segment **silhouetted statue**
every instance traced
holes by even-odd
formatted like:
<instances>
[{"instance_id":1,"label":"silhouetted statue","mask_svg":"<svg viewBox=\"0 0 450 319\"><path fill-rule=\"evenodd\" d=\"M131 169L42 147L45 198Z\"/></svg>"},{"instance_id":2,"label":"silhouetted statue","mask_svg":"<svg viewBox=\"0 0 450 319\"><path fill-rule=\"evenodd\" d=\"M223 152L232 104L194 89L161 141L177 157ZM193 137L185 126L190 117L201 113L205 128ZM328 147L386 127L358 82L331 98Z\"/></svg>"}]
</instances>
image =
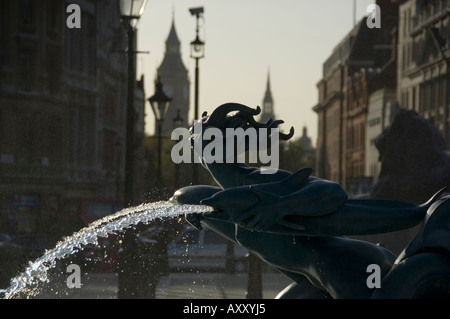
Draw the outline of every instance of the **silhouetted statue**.
<instances>
[{"instance_id":1,"label":"silhouetted statue","mask_svg":"<svg viewBox=\"0 0 450 319\"><path fill-rule=\"evenodd\" d=\"M445 187L450 187L450 155L446 148L444 140L435 127L415 112L410 110L400 109L392 122L374 142L379 151L381 164L381 170L378 181L370 194L372 198L403 200L414 203L421 203L431 196L436 190Z\"/></svg>"},{"instance_id":2,"label":"silhouetted statue","mask_svg":"<svg viewBox=\"0 0 450 319\"><path fill-rule=\"evenodd\" d=\"M407 288L413 291L420 290L430 274L426 272L418 273L411 269L401 270L411 260L416 260L423 269L436 266L440 271L441 279L450 278L449 258L446 254L436 253L436 247L448 253L449 231L448 213L449 198L438 200L444 190L437 192L427 203L420 205L395 200L362 200L350 199L339 184L311 176L312 168L304 168L294 173L278 170L272 174L266 174L260 169L241 163L220 163L204 160L203 164L221 187L196 185L185 187L177 191L171 200L180 204L205 204L216 208L214 213L190 214L185 218L198 229L206 225L225 237L245 247L295 281L280 297L325 298L369 298L373 295L379 298L402 297L402 291ZM198 126L205 132L210 128L265 127L276 128L283 121L270 121L263 124L257 122L252 118L260 112L259 107L255 110L239 104L229 103L218 107L209 117L206 113L197 123L197 134L193 134L193 143L202 138ZM409 228L422 222L426 215L428 221L410 249L398 257L383 247L363 241L341 237L347 235L363 235L387 232ZM375 288L368 284L369 268L376 265L382 288ZM430 291L425 288L423 293L418 293L412 296L431 296ZM292 128L290 134L280 134L281 139L289 139L293 134ZM421 283L413 287L405 286L410 282ZM449 289L439 292L439 296L450 293ZM392 280L397 284L393 285L385 280ZM392 290L384 287L390 287L396 291L392 296ZM422 253L430 248L430 254ZM229 158L230 154L224 154L224 158ZM237 111L233 116L227 114ZM267 145L273 142L269 138Z\"/></svg>"}]
</instances>

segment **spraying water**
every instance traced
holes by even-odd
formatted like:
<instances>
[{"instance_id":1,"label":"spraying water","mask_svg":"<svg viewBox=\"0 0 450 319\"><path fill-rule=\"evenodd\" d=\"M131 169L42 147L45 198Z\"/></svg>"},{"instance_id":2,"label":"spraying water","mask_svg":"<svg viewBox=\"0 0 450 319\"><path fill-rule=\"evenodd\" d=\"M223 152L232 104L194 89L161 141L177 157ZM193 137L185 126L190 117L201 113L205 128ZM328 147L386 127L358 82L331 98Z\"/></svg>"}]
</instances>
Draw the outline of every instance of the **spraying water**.
<instances>
[{"instance_id":1,"label":"spraying water","mask_svg":"<svg viewBox=\"0 0 450 319\"><path fill-rule=\"evenodd\" d=\"M14 296L36 285L40 282L47 282L48 278L47 274L48 270L55 267L57 261L73 254L82 249L89 244L98 244L98 239L102 237L107 237L111 234L117 234L126 229L134 226L140 223L147 224L158 218L172 218L180 215L189 213L212 212L214 208L204 205L177 205L167 201L161 201L153 203L143 204L139 206L124 209L114 214L105 217L94 222L77 232L61 241L52 249L46 251L44 255L29 264L25 271L17 276L11 279L10 287L6 289L0 290L0 295L6 299L14 298Z\"/></svg>"}]
</instances>

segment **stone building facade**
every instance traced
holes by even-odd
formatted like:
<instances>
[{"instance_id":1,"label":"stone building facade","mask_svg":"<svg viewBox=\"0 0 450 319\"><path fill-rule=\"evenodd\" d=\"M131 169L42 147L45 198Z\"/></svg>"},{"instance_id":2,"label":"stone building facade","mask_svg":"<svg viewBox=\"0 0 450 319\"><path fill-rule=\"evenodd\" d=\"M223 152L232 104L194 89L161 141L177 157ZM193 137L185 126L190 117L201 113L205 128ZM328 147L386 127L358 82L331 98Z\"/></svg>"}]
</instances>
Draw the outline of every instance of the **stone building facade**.
<instances>
[{"instance_id":1,"label":"stone building facade","mask_svg":"<svg viewBox=\"0 0 450 319\"><path fill-rule=\"evenodd\" d=\"M81 215L80 210L92 199L109 204L108 213L120 206L124 190L124 180L127 74L126 51L127 45L125 28L121 24L118 0L90 0L68 1L21 0L17 1L1 1L0 66L0 216L3 233L36 233L44 230L45 221L53 225L62 224L70 225L70 216ZM135 86L135 107L138 118L135 124L135 155L144 152L144 110L143 77ZM145 169L144 157L136 156L135 192L138 199L143 193L140 169ZM70 14L66 11L69 4L76 4L80 7L81 27L70 27L67 20Z\"/></svg>"},{"instance_id":2,"label":"stone building facade","mask_svg":"<svg viewBox=\"0 0 450 319\"><path fill-rule=\"evenodd\" d=\"M399 26L398 57L398 74L397 99L401 106L407 109L413 110L426 119L437 128L450 148L450 131L449 127L450 115L450 71L449 67L450 59L450 0L411 0L403 1L399 8L400 21Z\"/></svg>"},{"instance_id":3,"label":"stone building facade","mask_svg":"<svg viewBox=\"0 0 450 319\"><path fill-rule=\"evenodd\" d=\"M355 183L366 183L365 168L365 140L367 105L369 96L377 86L367 85L379 74L392 72L395 81L395 67L391 67L393 63L393 44L395 39L396 19L391 18L396 16L398 7L397 3L386 0L376 2L382 8L381 21L382 28L371 28L367 26L366 18L361 19L339 44L335 48L323 65L323 78L317 83L319 103L312 108L318 115L318 137L316 151L316 172L318 176L335 181L346 187L355 188ZM396 85L390 81L381 85L388 86ZM390 65L389 70L386 65ZM357 190L360 185L356 185Z\"/></svg>"}]
</instances>

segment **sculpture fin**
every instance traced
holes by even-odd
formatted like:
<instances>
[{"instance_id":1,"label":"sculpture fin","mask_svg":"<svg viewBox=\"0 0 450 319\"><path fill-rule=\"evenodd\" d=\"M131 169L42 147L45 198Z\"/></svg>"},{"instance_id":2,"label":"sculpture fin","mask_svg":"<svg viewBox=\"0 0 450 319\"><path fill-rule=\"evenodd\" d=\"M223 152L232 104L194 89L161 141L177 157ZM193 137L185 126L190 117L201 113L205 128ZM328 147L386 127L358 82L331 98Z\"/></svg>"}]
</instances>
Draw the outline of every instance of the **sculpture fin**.
<instances>
[{"instance_id":1,"label":"sculpture fin","mask_svg":"<svg viewBox=\"0 0 450 319\"><path fill-rule=\"evenodd\" d=\"M282 181L283 185L286 185L292 187L299 188L304 185L307 181L313 170L311 167L307 167L299 170L294 173L286 178Z\"/></svg>"},{"instance_id":2,"label":"sculpture fin","mask_svg":"<svg viewBox=\"0 0 450 319\"><path fill-rule=\"evenodd\" d=\"M250 187L249 185L249 190L253 193L259 198L260 202L271 203L277 202L281 200L282 198L281 196L258 189L257 185L251 185Z\"/></svg>"},{"instance_id":3,"label":"sculpture fin","mask_svg":"<svg viewBox=\"0 0 450 319\"><path fill-rule=\"evenodd\" d=\"M261 195L274 194L272 195L278 194L279 198L280 199L302 188L308 181L308 179L314 169L307 167L301 169L290 175L278 182L264 183L251 185L251 189L256 195L259 191Z\"/></svg>"},{"instance_id":4,"label":"sculpture fin","mask_svg":"<svg viewBox=\"0 0 450 319\"><path fill-rule=\"evenodd\" d=\"M403 251L399 256L396 262L397 263L407 258L425 251L433 251L437 253L440 252L448 254L450 251L450 196L445 196L436 201L434 207L429 208L425 219L419 232L416 236ZM445 189L442 189L428 201L425 205L431 202L431 200L438 198Z\"/></svg>"}]
</instances>

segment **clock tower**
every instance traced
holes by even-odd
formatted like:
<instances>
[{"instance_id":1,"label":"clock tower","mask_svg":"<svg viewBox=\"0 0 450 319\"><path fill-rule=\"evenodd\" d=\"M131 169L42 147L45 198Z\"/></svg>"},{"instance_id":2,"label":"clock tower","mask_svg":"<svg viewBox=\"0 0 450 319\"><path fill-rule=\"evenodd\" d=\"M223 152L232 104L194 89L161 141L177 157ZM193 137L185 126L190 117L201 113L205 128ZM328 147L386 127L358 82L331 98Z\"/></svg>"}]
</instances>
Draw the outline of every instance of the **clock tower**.
<instances>
[{"instance_id":1,"label":"clock tower","mask_svg":"<svg viewBox=\"0 0 450 319\"><path fill-rule=\"evenodd\" d=\"M166 41L166 48L163 60L157 71L163 85L163 89L166 95L173 99L171 102L163 123L162 130L162 134L170 134L174 128L174 119L179 115L183 120L183 126L186 127L190 124L189 119L189 100L190 84L187 70L183 63L180 50L180 41L176 32L174 18L172 18L172 23L170 31Z\"/></svg>"},{"instance_id":2,"label":"clock tower","mask_svg":"<svg viewBox=\"0 0 450 319\"><path fill-rule=\"evenodd\" d=\"M273 105L274 105L271 92L270 83L270 71L268 74L266 91L265 94L263 101L262 109L262 113L260 118L260 122L267 122L270 118L275 119Z\"/></svg>"}]
</instances>

